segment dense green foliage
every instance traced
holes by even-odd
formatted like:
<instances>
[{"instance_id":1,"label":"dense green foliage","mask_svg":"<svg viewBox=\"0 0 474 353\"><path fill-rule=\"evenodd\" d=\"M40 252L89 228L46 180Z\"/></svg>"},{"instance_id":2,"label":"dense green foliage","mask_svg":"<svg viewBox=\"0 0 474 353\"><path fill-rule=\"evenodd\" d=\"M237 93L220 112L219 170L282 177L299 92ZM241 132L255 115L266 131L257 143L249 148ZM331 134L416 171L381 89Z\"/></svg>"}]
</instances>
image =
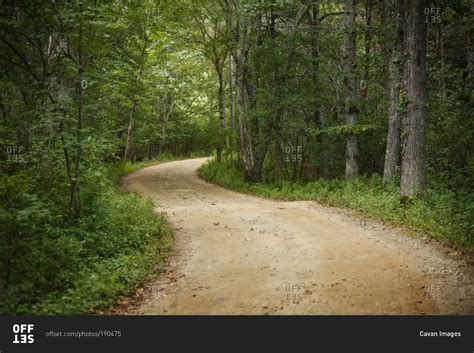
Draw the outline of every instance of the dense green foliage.
<instances>
[{"instance_id":1,"label":"dense green foliage","mask_svg":"<svg viewBox=\"0 0 474 353\"><path fill-rule=\"evenodd\" d=\"M421 21L426 28L426 56L409 61L408 46L423 43L424 32L407 33L417 14L411 10L415 1L302 1L284 2L268 0L258 1L243 0L215 2L208 0L196 22L206 15L228 25L217 34L227 45L227 58L232 68L228 73L229 93L228 119L237 121L229 133L232 141L228 155L238 156L235 164L213 162L203 170L208 177L225 185L280 197L312 199L361 210L377 217L425 231L455 244L471 247L474 241L474 143L472 80L473 76L472 43L462 39L472 36L473 26L470 1L447 2L416 1L416 8L423 14ZM391 179L381 182L388 153L388 135L393 111L398 112L399 126L392 134L398 141L398 149L391 148L396 160ZM349 142L350 137L356 139L358 148L354 154L360 180L353 180L347 174ZM347 66L347 33L351 33L355 48L354 61ZM402 46L398 61L394 59L397 29L399 17L401 22ZM426 80L426 85L417 87L419 95L408 95L409 80L415 83ZM355 18L349 29L345 21L350 5L354 4ZM405 178L407 189L404 195L400 187L404 170L418 170ZM415 77L413 68L426 58L426 70L419 69L419 77ZM398 82L391 76L395 61L401 68ZM398 86L398 96L392 100L391 91ZM432 17L423 15L426 11L438 14ZM356 116L355 121L347 122L350 115ZM417 116L412 112L421 107ZM417 136L409 141L408 135Z\"/></svg>"},{"instance_id":2,"label":"dense green foliage","mask_svg":"<svg viewBox=\"0 0 474 353\"><path fill-rule=\"evenodd\" d=\"M342 179L318 179L307 183L288 181L277 183L250 184L245 181L243 171L236 161L229 160L219 163L214 159L201 167L200 172L204 179L235 190L273 198L293 201L298 200L314 200L327 205L350 208L372 217L398 225L404 225L423 234L429 234L438 239L446 241L450 244L467 248L474 248L474 240L472 222L472 215L474 211L474 194L457 194L450 191L443 185L431 186L424 198L413 199L408 203L401 203L399 196L399 187L393 184L384 185L381 177L375 174L371 177L362 177L352 181L346 181Z\"/></svg>"},{"instance_id":3,"label":"dense green foliage","mask_svg":"<svg viewBox=\"0 0 474 353\"><path fill-rule=\"evenodd\" d=\"M0 57L2 61L0 81L1 146L0 157L0 313L86 313L111 305L118 295L128 293L162 263L160 252L168 248L170 235L163 218L154 215L152 204L120 191L117 186L119 176L140 166L212 149L216 116L213 112L213 88L210 67L201 55L177 40L171 29L175 21L172 6L153 2L107 1L36 1L25 1L20 5L2 3L0 22ZM130 161L152 161L134 165Z\"/></svg>"},{"instance_id":4,"label":"dense green foliage","mask_svg":"<svg viewBox=\"0 0 474 353\"><path fill-rule=\"evenodd\" d=\"M2 204L0 216L2 233L9 236L1 238L0 253L4 278L0 311L4 313L34 314L45 313L85 313L106 307L114 302L117 296L131 291L162 264L163 254L170 246L172 232L166 227L164 218L154 213L152 203L132 194L123 193L111 180L116 180L131 168L119 163L108 170L99 170L87 176L84 187L92 199L78 224L70 225L63 222L60 208L39 199L31 188L36 182L26 175L3 178L0 187Z\"/></svg>"},{"instance_id":5,"label":"dense green foliage","mask_svg":"<svg viewBox=\"0 0 474 353\"><path fill-rule=\"evenodd\" d=\"M227 186L268 196L309 199L354 208L383 219L423 230L462 246L473 246L474 135L472 81L472 40L473 21L469 0L428 4L442 15L428 21L426 99L418 104L427 108L425 120L416 127L426 135L419 164L427 168L428 190L407 200L398 198L400 167L394 179L384 187L381 181L386 153L390 99L390 64L396 25L397 1L355 1L355 19L351 29L342 22L348 1L211 0L143 1L122 0L76 1L27 0L2 3L0 22L0 252L0 311L8 313L87 313L112 303L117 295L128 292L161 263L160 251L168 246L169 235L163 219L153 216L153 205L118 190L119 176L149 163L216 151L217 161L237 157L238 163L211 163L202 170L208 178ZM360 180L342 181L347 160L346 143L349 137L357 138ZM356 60L347 66L345 48L348 32L353 33ZM405 115L411 102L402 83L396 110ZM354 102L347 104L348 81L355 81ZM349 111L358 116L356 122L346 123ZM407 136L397 133L402 146Z\"/></svg>"}]
</instances>

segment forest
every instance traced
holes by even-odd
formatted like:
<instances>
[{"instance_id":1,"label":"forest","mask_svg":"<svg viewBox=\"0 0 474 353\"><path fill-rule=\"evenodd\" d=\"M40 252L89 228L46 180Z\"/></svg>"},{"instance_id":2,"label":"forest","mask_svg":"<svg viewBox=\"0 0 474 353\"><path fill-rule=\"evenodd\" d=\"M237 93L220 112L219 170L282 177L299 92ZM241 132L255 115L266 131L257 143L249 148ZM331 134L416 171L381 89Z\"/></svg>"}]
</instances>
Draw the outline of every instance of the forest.
<instances>
[{"instance_id":1,"label":"forest","mask_svg":"<svg viewBox=\"0 0 474 353\"><path fill-rule=\"evenodd\" d=\"M161 269L174 235L164 216L154 213L155 204L119 187L121 177L142 167L167 161L204 156L214 157L199 170L203 179L236 190L282 200L314 200L323 204L352 209L373 218L421 232L453 248L471 252L474 242L474 187L473 3L467 0L141 0L2 0L0 23L0 108L1 112L0 193L0 314L61 314L101 312L115 303L118 296L132 292L152 274Z\"/></svg>"}]
</instances>

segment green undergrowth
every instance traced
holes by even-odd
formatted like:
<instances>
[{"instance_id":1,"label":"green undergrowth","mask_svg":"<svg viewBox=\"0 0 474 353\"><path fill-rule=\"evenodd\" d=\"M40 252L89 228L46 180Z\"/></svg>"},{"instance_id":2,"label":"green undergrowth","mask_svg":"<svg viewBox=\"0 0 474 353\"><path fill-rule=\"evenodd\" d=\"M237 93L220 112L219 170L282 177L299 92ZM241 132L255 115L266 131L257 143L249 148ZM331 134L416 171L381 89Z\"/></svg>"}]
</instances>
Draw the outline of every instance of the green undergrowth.
<instances>
[{"instance_id":1,"label":"green undergrowth","mask_svg":"<svg viewBox=\"0 0 474 353\"><path fill-rule=\"evenodd\" d=\"M63 208L58 206L59 202L42 199L40 190L31 186L35 184L34 176L23 174L2 178L0 185L2 204L0 211L0 230L5 236L0 237L1 278L0 285L0 314L75 314L100 313L115 303L119 296L130 294L162 267L166 253L171 248L173 232L167 225L165 217L154 212L155 204L119 187L120 177L142 167L177 159L171 156L164 156L155 160L143 163L116 163L105 167L84 171L81 186L83 205L81 218L73 223L65 223L63 219ZM67 194L58 189L56 193L58 199L66 198Z\"/></svg>"},{"instance_id":2,"label":"green undergrowth","mask_svg":"<svg viewBox=\"0 0 474 353\"><path fill-rule=\"evenodd\" d=\"M423 197L414 198L405 203L401 201L399 195L399 187L395 185L384 185L381 176L363 177L353 181L337 179L331 180L321 179L305 183L283 181L279 184L273 183L249 184L245 182L243 172L236 162L230 160L219 163L214 159L201 167L200 174L206 180L231 189L254 194L270 198L285 200L313 200L326 205L353 209L371 217L398 225L405 226L417 232L429 235L439 240L447 241L450 245L472 250L474 246L473 218L474 212L474 194L459 190L455 193L440 185L432 186Z\"/></svg>"}]
</instances>

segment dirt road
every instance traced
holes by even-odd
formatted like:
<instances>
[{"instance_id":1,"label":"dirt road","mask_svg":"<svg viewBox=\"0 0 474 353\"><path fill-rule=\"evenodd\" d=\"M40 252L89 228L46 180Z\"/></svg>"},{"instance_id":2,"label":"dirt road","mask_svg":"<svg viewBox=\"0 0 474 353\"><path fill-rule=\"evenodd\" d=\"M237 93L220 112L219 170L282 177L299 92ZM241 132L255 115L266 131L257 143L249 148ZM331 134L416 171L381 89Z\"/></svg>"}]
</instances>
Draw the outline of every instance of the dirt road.
<instances>
[{"instance_id":1,"label":"dirt road","mask_svg":"<svg viewBox=\"0 0 474 353\"><path fill-rule=\"evenodd\" d=\"M234 192L205 182L198 177L197 169L207 159L201 158L168 163L143 169L125 178L124 187L156 201L160 206L157 210L166 212L171 224L176 230L175 246L166 270L153 284L142 302L127 311L132 314L435 314L474 313L473 286L473 268L465 256L426 239L411 237L382 223L363 218L349 211L322 206L314 202L287 202L271 200Z\"/></svg>"}]
</instances>

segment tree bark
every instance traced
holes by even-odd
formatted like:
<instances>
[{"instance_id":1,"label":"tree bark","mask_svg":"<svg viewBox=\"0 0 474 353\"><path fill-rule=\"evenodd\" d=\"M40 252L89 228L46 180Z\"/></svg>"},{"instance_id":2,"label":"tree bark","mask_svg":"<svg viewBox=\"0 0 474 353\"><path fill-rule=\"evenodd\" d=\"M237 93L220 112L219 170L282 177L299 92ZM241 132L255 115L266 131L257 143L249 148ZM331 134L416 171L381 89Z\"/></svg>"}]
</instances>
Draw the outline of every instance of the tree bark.
<instances>
[{"instance_id":1,"label":"tree bark","mask_svg":"<svg viewBox=\"0 0 474 353\"><path fill-rule=\"evenodd\" d=\"M237 99L239 131L241 153L244 169L245 177L247 181L251 181L254 177L252 176L255 163L253 153L250 137L246 125L246 120L248 101L245 82L247 58L248 51L246 42L247 38L246 28L241 28L245 26L240 19L238 20L237 27L237 48L233 51L233 55L236 66L236 83Z\"/></svg>"},{"instance_id":2,"label":"tree bark","mask_svg":"<svg viewBox=\"0 0 474 353\"><path fill-rule=\"evenodd\" d=\"M78 42L78 76L79 80L78 91L78 102L76 134L76 148L73 167L74 167L73 177L70 180L70 210L74 219L78 220L81 215L81 206L80 183L79 179L80 175L80 164L82 157L82 139L83 117L84 100L83 75L85 64L83 58L82 42L83 38L83 6L81 3L80 8L79 41Z\"/></svg>"},{"instance_id":3,"label":"tree bark","mask_svg":"<svg viewBox=\"0 0 474 353\"><path fill-rule=\"evenodd\" d=\"M160 117L158 117L158 121L162 124L161 133L161 140L159 144L159 152L161 153L165 148L166 144L166 140L169 120L175 104L175 101L174 94L168 94L164 100L166 105L163 114L162 121L160 121ZM157 108L157 114L160 115L161 113L158 107Z\"/></svg>"},{"instance_id":4,"label":"tree bark","mask_svg":"<svg viewBox=\"0 0 474 353\"><path fill-rule=\"evenodd\" d=\"M355 84L354 62L356 54L355 31L354 23L355 21L355 0L345 0L344 5L344 25L345 29L344 38L344 71L345 105L346 125L351 126L355 125L357 121L357 115L359 111L357 104L357 96ZM348 132L346 136L346 160L345 173L346 179L352 179L358 177L359 173L358 156L359 155L356 135L352 132Z\"/></svg>"},{"instance_id":5,"label":"tree bark","mask_svg":"<svg viewBox=\"0 0 474 353\"><path fill-rule=\"evenodd\" d=\"M126 160L129 156L130 150L131 148L132 134L134 123L134 117L138 107L138 98L134 93L132 96L132 107L130 111L129 119L129 123L127 131L127 136L125 149L123 159ZM142 78L145 66L145 63L147 52L146 52L149 41L145 31L142 39L144 40L143 46L141 51L140 62L139 70L135 79L135 84L138 85Z\"/></svg>"},{"instance_id":6,"label":"tree bark","mask_svg":"<svg viewBox=\"0 0 474 353\"><path fill-rule=\"evenodd\" d=\"M123 160L126 160L129 156L131 145L132 132L134 124L134 116L137 106L137 99L133 99L129 117L129 123L127 131L127 136Z\"/></svg>"},{"instance_id":7,"label":"tree bark","mask_svg":"<svg viewBox=\"0 0 474 353\"><path fill-rule=\"evenodd\" d=\"M313 97L314 101L313 122L317 128L321 128L321 109L320 104L321 100L319 76L319 63L320 57L319 38L320 22L319 18L320 10L320 0L316 0L311 7L310 15L311 37L311 47L312 69L312 77L314 89Z\"/></svg>"},{"instance_id":8,"label":"tree bark","mask_svg":"<svg viewBox=\"0 0 474 353\"><path fill-rule=\"evenodd\" d=\"M238 151L239 144L238 143L238 139L239 138L235 139L236 134L235 133L236 129L235 118L235 114L236 110L235 105L235 99L234 68L233 59L232 55L229 55L228 63L229 77L229 117L230 133L231 141L230 146L233 150L233 146L235 143L235 147Z\"/></svg>"},{"instance_id":9,"label":"tree bark","mask_svg":"<svg viewBox=\"0 0 474 353\"><path fill-rule=\"evenodd\" d=\"M426 72L426 56L427 26L424 20L424 11L426 4L424 0L412 0L407 2L407 15L405 53L406 60L405 69L405 86L407 98L407 113L402 122L403 140L401 175L401 197L405 198L413 196L417 193L425 191L426 185L426 178L424 162L425 156L425 114L426 94L425 90Z\"/></svg>"},{"instance_id":10,"label":"tree bark","mask_svg":"<svg viewBox=\"0 0 474 353\"><path fill-rule=\"evenodd\" d=\"M258 138L258 122L254 119L249 122L248 112L255 103L254 85L249 75L248 57L251 45L251 39L249 19L244 17L242 9L242 3L238 2L236 3L228 2L227 9L228 14L227 23L229 29L229 33L235 33L235 46L231 51L235 66L235 77L237 100L240 148L246 182L261 182L263 178L262 168L263 160L261 164L257 156L259 149L258 140L251 138L254 136Z\"/></svg>"},{"instance_id":11,"label":"tree bark","mask_svg":"<svg viewBox=\"0 0 474 353\"><path fill-rule=\"evenodd\" d=\"M365 5L366 23L364 45L365 54L364 75L364 86L360 88L362 88L362 96L367 99L369 82L370 72L370 56L372 40L372 6L373 8L372 0L365 0Z\"/></svg>"},{"instance_id":12,"label":"tree bark","mask_svg":"<svg viewBox=\"0 0 474 353\"><path fill-rule=\"evenodd\" d=\"M226 132L227 128L225 112L226 106L225 100L224 73L224 64L225 58L221 60L216 60L215 64L215 68L218 76L219 83L218 94L219 116L219 140L217 148L217 159L220 163L221 160L223 147L225 146L227 150L230 148L229 138Z\"/></svg>"},{"instance_id":13,"label":"tree bark","mask_svg":"<svg viewBox=\"0 0 474 353\"><path fill-rule=\"evenodd\" d=\"M390 82L389 80L390 92L390 97L389 116L387 140L383 179L385 183L392 182L395 175L396 169L399 162L400 148L400 131L401 117L400 94L400 90L402 82L403 70L403 46L404 34L403 30L404 22L404 0L397 1L396 22L396 35L392 49L391 60L389 64Z\"/></svg>"}]
</instances>

